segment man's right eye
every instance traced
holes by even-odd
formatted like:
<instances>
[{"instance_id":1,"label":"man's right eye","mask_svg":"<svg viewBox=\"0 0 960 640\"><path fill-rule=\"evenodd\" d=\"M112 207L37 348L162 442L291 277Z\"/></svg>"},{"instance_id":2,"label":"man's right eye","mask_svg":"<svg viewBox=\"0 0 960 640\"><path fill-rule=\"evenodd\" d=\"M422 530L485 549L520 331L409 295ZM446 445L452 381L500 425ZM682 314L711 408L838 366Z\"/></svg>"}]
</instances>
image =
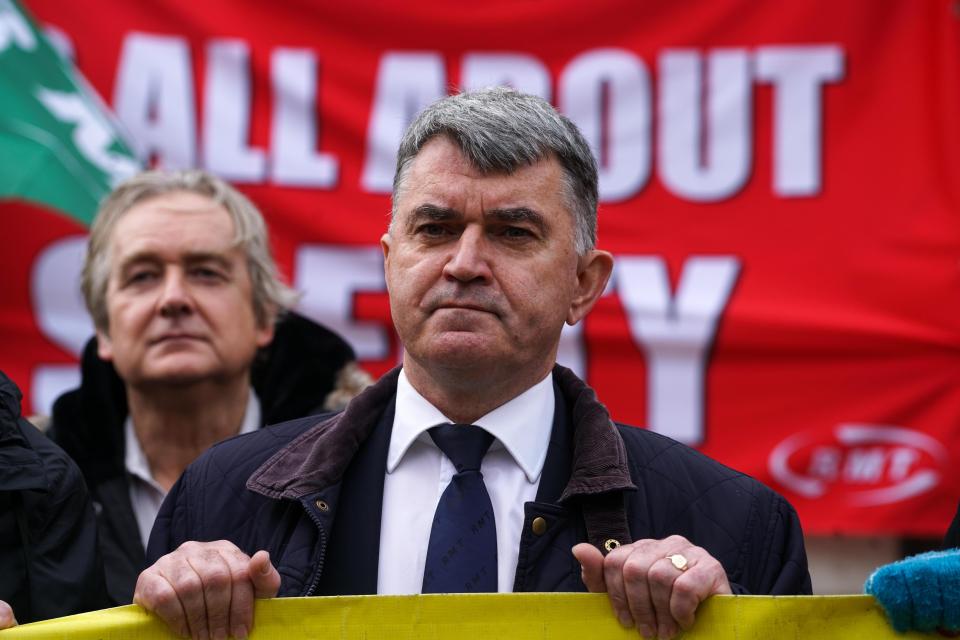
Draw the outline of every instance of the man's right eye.
<instances>
[{"instance_id":1,"label":"man's right eye","mask_svg":"<svg viewBox=\"0 0 960 640\"><path fill-rule=\"evenodd\" d=\"M155 272L147 270L141 270L139 271L134 271L127 276L125 283L129 285L143 284L150 281L155 278L156 274Z\"/></svg>"},{"instance_id":2,"label":"man's right eye","mask_svg":"<svg viewBox=\"0 0 960 640\"><path fill-rule=\"evenodd\" d=\"M418 226L417 231L418 234L432 238L438 238L444 236L446 233L446 229L441 224L429 223Z\"/></svg>"}]
</instances>

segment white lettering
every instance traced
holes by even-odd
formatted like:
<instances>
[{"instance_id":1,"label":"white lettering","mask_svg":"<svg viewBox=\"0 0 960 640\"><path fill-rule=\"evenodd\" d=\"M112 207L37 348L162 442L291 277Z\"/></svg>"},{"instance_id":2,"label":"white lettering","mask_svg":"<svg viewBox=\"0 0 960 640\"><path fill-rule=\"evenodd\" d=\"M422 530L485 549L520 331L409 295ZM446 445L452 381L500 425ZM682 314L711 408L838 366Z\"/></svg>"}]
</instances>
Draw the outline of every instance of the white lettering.
<instances>
[{"instance_id":1,"label":"white lettering","mask_svg":"<svg viewBox=\"0 0 960 640\"><path fill-rule=\"evenodd\" d=\"M513 53L469 53L464 56L461 74L461 84L465 90L471 91L494 86L510 86L522 92L535 95L549 101L551 97L551 82L549 72L542 62L533 56Z\"/></svg>"},{"instance_id":2,"label":"white lettering","mask_svg":"<svg viewBox=\"0 0 960 640\"><path fill-rule=\"evenodd\" d=\"M664 261L657 257L620 256L616 267L618 293L628 315L631 334L636 344L644 349L647 355L649 423L651 429L689 444L698 444L704 441L704 389L708 351L715 335L718 320L727 304L739 271L739 261L732 256L694 257L685 261L675 297L671 296L670 282Z\"/></svg>"},{"instance_id":3,"label":"white lettering","mask_svg":"<svg viewBox=\"0 0 960 640\"><path fill-rule=\"evenodd\" d=\"M87 236L73 236L48 244L34 262L31 274L31 298L39 328L48 339L72 354L79 356L85 343L93 334L93 326L85 307L78 283L86 248Z\"/></svg>"},{"instance_id":4,"label":"white lettering","mask_svg":"<svg viewBox=\"0 0 960 640\"><path fill-rule=\"evenodd\" d=\"M819 193L822 187L822 140L823 84L839 81L843 76L844 54L839 46L770 46L760 48L756 55L755 73L758 80L774 84L774 190L777 195L788 197L810 196Z\"/></svg>"},{"instance_id":5,"label":"white lettering","mask_svg":"<svg viewBox=\"0 0 960 640\"><path fill-rule=\"evenodd\" d=\"M808 474L829 481L834 481L838 477L842 456L840 451L836 447L826 446L818 447L811 453Z\"/></svg>"},{"instance_id":6,"label":"white lettering","mask_svg":"<svg viewBox=\"0 0 960 640\"><path fill-rule=\"evenodd\" d=\"M44 35L54 50L65 59L75 63L76 61L76 55L74 43L69 34L59 27L54 25L47 24L43 28Z\"/></svg>"},{"instance_id":7,"label":"white lettering","mask_svg":"<svg viewBox=\"0 0 960 640\"><path fill-rule=\"evenodd\" d=\"M658 113L661 139L658 148L658 161L661 178L668 189L680 197L699 202L718 201L732 196L742 188L750 174L752 164L751 91L748 56L745 50L724 49L710 52L707 61L706 136L703 132L701 55L695 51L667 50L660 56L660 83Z\"/></svg>"},{"instance_id":8,"label":"white lettering","mask_svg":"<svg viewBox=\"0 0 960 640\"><path fill-rule=\"evenodd\" d=\"M207 63L204 92L203 145L204 167L226 179L253 182L263 182L266 172L266 160L263 150L248 146L251 102L251 82L249 64L249 49L246 43L240 40L214 40L207 45Z\"/></svg>"},{"instance_id":9,"label":"white lettering","mask_svg":"<svg viewBox=\"0 0 960 640\"><path fill-rule=\"evenodd\" d=\"M272 176L276 183L284 185L332 188L338 183L339 162L332 154L315 151L319 133L316 116L317 82L317 63L315 54L311 51L302 49L279 48L272 53L271 66L274 98L271 128Z\"/></svg>"},{"instance_id":10,"label":"white lettering","mask_svg":"<svg viewBox=\"0 0 960 640\"><path fill-rule=\"evenodd\" d=\"M116 138L110 126L99 112L92 110L90 104L78 93L64 93L41 87L37 91L37 96L41 103L59 120L74 124L72 139L79 152L89 161L110 176L111 183L116 183L136 173L139 168L138 163L128 156L110 151L109 147L114 144Z\"/></svg>"},{"instance_id":11,"label":"white lettering","mask_svg":"<svg viewBox=\"0 0 960 640\"><path fill-rule=\"evenodd\" d=\"M919 460L919 454L916 450L908 448L899 447L894 449L890 457L889 470L889 476L891 480L896 482L905 479L910 473L914 464Z\"/></svg>"},{"instance_id":12,"label":"white lettering","mask_svg":"<svg viewBox=\"0 0 960 640\"><path fill-rule=\"evenodd\" d=\"M298 249L295 258L295 288L304 292L299 307L304 313L344 337L353 347L359 360L376 360L385 358L389 352L389 342L383 327L371 322L362 322L355 320L353 308L353 295L359 291L381 292L386 290L383 272L382 252L379 247L348 248L314 245L305 245Z\"/></svg>"},{"instance_id":13,"label":"white lettering","mask_svg":"<svg viewBox=\"0 0 960 640\"><path fill-rule=\"evenodd\" d=\"M886 459L884 448L876 447L874 448L861 448L851 449L847 455L844 467L844 479L849 482L871 484L881 482Z\"/></svg>"},{"instance_id":14,"label":"white lettering","mask_svg":"<svg viewBox=\"0 0 960 640\"><path fill-rule=\"evenodd\" d=\"M13 45L28 52L35 49L37 42L30 25L14 4L9 0L0 0L0 54Z\"/></svg>"},{"instance_id":15,"label":"white lettering","mask_svg":"<svg viewBox=\"0 0 960 640\"><path fill-rule=\"evenodd\" d=\"M368 130L366 156L361 181L363 189L376 193L390 193L395 170L397 149L405 129L420 110L445 95L446 74L443 59L439 53L405 53L391 52L384 55L378 70L375 93Z\"/></svg>"},{"instance_id":16,"label":"white lettering","mask_svg":"<svg viewBox=\"0 0 960 640\"><path fill-rule=\"evenodd\" d=\"M31 271L30 284L33 313L40 330L46 338L72 355L79 357L86 342L93 334L93 325L87 313L77 284L86 250L86 236L73 236L52 243L45 248L35 261ZM79 367L75 365L39 365L34 369L31 384L31 403L35 411L49 413L54 400L63 392L79 385Z\"/></svg>"},{"instance_id":17,"label":"white lettering","mask_svg":"<svg viewBox=\"0 0 960 640\"><path fill-rule=\"evenodd\" d=\"M559 102L561 111L578 125L598 159L600 196L605 201L622 200L633 196L645 186L651 174L651 89L649 73L643 61L631 52L617 49L604 49L585 53L574 59L560 77Z\"/></svg>"},{"instance_id":18,"label":"white lettering","mask_svg":"<svg viewBox=\"0 0 960 640\"><path fill-rule=\"evenodd\" d=\"M131 141L138 155L145 159L155 155L162 167L173 169L195 167L196 149L195 107L190 54L186 38L132 33L125 38L121 54L113 101L118 117L131 133Z\"/></svg>"}]
</instances>

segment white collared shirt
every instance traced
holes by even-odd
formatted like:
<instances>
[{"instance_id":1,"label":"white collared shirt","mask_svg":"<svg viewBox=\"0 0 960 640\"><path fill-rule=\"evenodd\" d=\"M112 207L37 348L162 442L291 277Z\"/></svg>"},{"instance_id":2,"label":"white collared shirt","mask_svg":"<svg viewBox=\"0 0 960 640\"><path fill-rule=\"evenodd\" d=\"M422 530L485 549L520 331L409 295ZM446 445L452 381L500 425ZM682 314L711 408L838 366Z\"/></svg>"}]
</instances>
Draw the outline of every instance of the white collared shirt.
<instances>
[{"instance_id":1,"label":"white collared shirt","mask_svg":"<svg viewBox=\"0 0 960 640\"><path fill-rule=\"evenodd\" d=\"M452 422L415 390L401 370L398 381L395 416L388 454L383 496L377 594L412 594L421 592L426 555L433 518L439 499L457 470L435 445L426 430L434 426ZM555 404L552 373L522 394L474 422L496 437L481 465L481 470L493 506L497 535L498 565L498 592L512 592L514 583L524 516L524 503L535 499L552 429Z\"/></svg>"},{"instance_id":2,"label":"white collared shirt","mask_svg":"<svg viewBox=\"0 0 960 640\"><path fill-rule=\"evenodd\" d=\"M144 548L146 548L152 527L166 494L154 477L148 461L136 435L131 417L128 415L125 421L125 466L128 474L130 498ZM261 414L260 403L252 388L248 396L248 402L239 433L246 433L254 431L260 426Z\"/></svg>"}]
</instances>

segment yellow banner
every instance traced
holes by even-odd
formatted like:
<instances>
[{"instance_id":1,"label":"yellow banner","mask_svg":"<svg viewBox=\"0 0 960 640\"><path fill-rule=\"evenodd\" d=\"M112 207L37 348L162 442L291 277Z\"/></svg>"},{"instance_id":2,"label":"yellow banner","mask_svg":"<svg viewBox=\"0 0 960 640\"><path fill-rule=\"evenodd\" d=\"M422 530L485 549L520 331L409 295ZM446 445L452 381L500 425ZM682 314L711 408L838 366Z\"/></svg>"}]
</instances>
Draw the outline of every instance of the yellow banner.
<instances>
[{"instance_id":1,"label":"yellow banner","mask_svg":"<svg viewBox=\"0 0 960 640\"><path fill-rule=\"evenodd\" d=\"M251 640L299 640L336 638L340 640L499 640L569 640L620 639L638 640L637 631L620 628L604 594L480 594L474 595L360 596L273 599L257 602ZM689 640L769 640L773 639L904 640L938 637L919 633L895 634L872 596L808 596L804 597L716 596L699 607L695 628L679 637ZM167 640L175 637L162 622L134 606L127 606L25 625L0 632L0 640L52 639L77 640Z\"/></svg>"}]
</instances>

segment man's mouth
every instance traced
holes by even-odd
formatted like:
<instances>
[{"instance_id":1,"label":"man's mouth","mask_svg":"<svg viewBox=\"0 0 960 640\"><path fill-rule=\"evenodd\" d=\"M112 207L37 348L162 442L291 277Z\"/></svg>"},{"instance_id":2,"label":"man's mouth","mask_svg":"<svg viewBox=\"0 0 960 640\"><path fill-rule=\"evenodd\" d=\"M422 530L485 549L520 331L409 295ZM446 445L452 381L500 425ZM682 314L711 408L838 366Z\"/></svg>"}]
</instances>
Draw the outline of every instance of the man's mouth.
<instances>
[{"instance_id":1,"label":"man's mouth","mask_svg":"<svg viewBox=\"0 0 960 640\"><path fill-rule=\"evenodd\" d=\"M452 310L482 312L497 315L497 312L493 309L484 306L466 303L453 303L451 304L444 304L438 305L435 309L435 311L444 310Z\"/></svg>"},{"instance_id":2,"label":"man's mouth","mask_svg":"<svg viewBox=\"0 0 960 640\"><path fill-rule=\"evenodd\" d=\"M169 333L163 334L151 340L149 344L154 345L170 342L191 340L192 341L199 341L203 339L201 336L195 334L179 332L174 333Z\"/></svg>"},{"instance_id":3,"label":"man's mouth","mask_svg":"<svg viewBox=\"0 0 960 640\"><path fill-rule=\"evenodd\" d=\"M443 304L439 306L440 308L455 309L463 309L479 311L489 312L491 311L487 308L481 305L471 304L455 303L453 304Z\"/></svg>"}]
</instances>

